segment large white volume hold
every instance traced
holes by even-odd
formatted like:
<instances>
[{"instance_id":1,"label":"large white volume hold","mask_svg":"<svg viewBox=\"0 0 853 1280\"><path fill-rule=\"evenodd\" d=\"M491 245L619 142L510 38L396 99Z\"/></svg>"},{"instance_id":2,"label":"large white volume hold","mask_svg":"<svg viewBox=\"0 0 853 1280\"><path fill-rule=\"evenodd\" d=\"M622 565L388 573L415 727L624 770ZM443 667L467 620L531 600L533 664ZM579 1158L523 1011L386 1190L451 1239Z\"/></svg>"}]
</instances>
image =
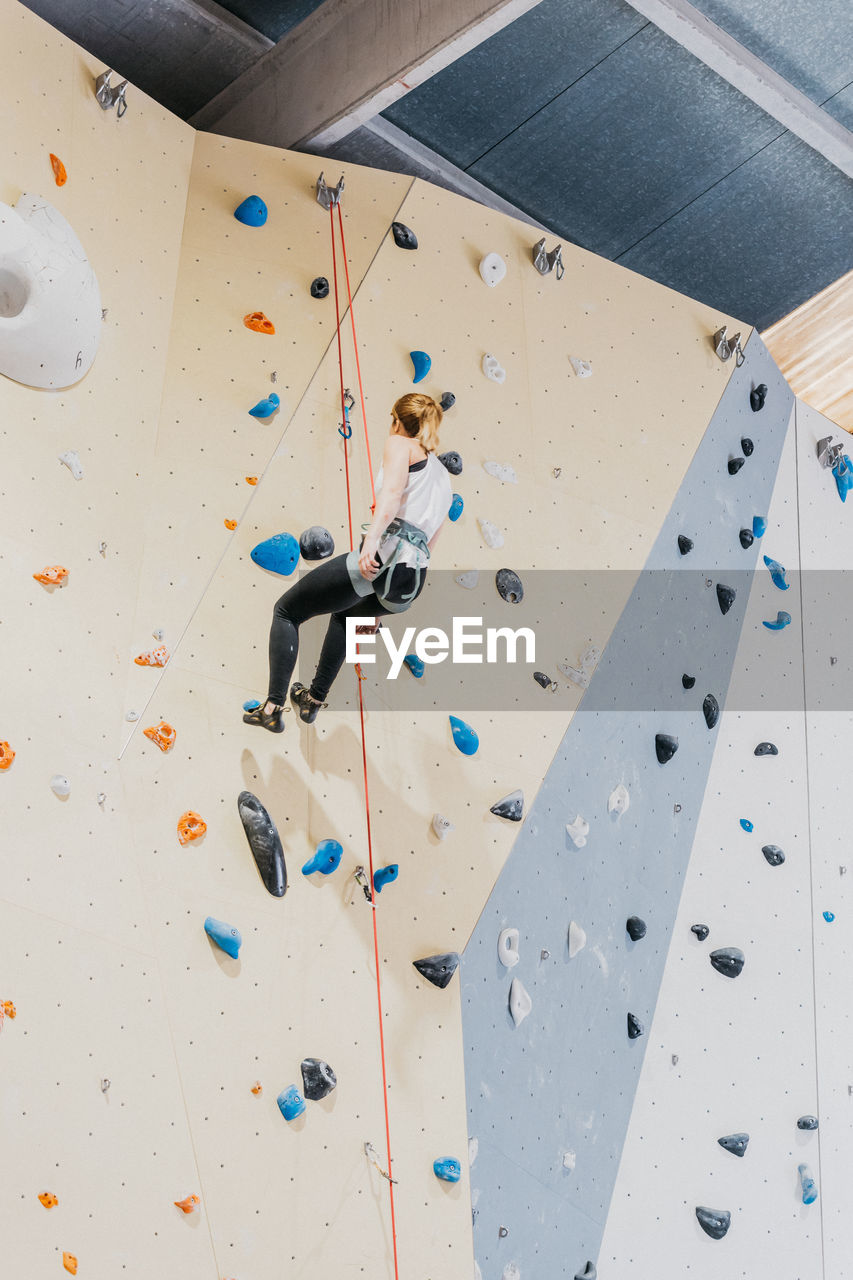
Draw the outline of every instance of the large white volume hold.
<instances>
[{"instance_id":1,"label":"large white volume hold","mask_svg":"<svg viewBox=\"0 0 853 1280\"><path fill-rule=\"evenodd\" d=\"M484 256L479 265L479 272L484 282L491 287L497 285L506 276L506 264L500 255L495 252L490 252Z\"/></svg>"},{"instance_id":2,"label":"large white volume hold","mask_svg":"<svg viewBox=\"0 0 853 1280\"><path fill-rule=\"evenodd\" d=\"M608 813L616 813L619 817L626 812L629 807L630 801L630 796L626 787L620 783L611 793L608 800Z\"/></svg>"},{"instance_id":3,"label":"large white volume hold","mask_svg":"<svg viewBox=\"0 0 853 1280\"><path fill-rule=\"evenodd\" d=\"M585 946L587 941L587 935L581 926L574 921L570 921L568 936L569 959L573 959Z\"/></svg>"},{"instance_id":4,"label":"large white volume hold","mask_svg":"<svg viewBox=\"0 0 853 1280\"><path fill-rule=\"evenodd\" d=\"M566 831L576 848L581 848L585 846L587 842L587 836L589 832L589 822L580 815L577 816L572 824L566 824Z\"/></svg>"},{"instance_id":5,"label":"large white volume hold","mask_svg":"<svg viewBox=\"0 0 853 1280\"><path fill-rule=\"evenodd\" d=\"M498 957L502 965L507 968L514 967L519 961L519 929L510 927L502 930L499 935L498 942Z\"/></svg>"},{"instance_id":6,"label":"large white volume hold","mask_svg":"<svg viewBox=\"0 0 853 1280\"><path fill-rule=\"evenodd\" d=\"M495 357L488 352L483 356L482 365L483 371L486 377L499 384L504 383L506 376L506 372Z\"/></svg>"},{"instance_id":7,"label":"large white volume hold","mask_svg":"<svg viewBox=\"0 0 853 1280\"><path fill-rule=\"evenodd\" d=\"M64 217L42 198L24 192L12 208L0 202L0 373L24 385L41 388L65 388L79 381L89 371L97 352L102 324L100 291L93 269L79 240Z\"/></svg>"},{"instance_id":8,"label":"large white volume hold","mask_svg":"<svg viewBox=\"0 0 853 1280\"><path fill-rule=\"evenodd\" d=\"M511 984L509 995L509 1009L516 1028L532 1010L532 1002L530 996L519 979L515 977Z\"/></svg>"}]
</instances>

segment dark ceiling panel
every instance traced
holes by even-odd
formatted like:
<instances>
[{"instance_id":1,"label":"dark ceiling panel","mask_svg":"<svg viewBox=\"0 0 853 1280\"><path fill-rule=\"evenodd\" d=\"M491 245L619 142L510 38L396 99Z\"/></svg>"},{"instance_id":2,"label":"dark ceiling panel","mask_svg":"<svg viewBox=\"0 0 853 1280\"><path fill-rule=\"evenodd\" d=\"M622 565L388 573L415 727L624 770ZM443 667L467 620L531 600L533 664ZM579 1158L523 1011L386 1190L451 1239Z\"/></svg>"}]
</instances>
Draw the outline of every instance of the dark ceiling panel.
<instances>
[{"instance_id":1,"label":"dark ceiling panel","mask_svg":"<svg viewBox=\"0 0 853 1280\"><path fill-rule=\"evenodd\" d=\"M623 265L764 329L853 267L853 183L800 140L787 133L617 260Z\"/></svg>"},{"instance_id":2,"label":"dark ceiling panel","mask_svg":"<svg viewBox=\"0 0 853 1280\"><path fill-rule=\"evenodd\" d=\"M307 17L322 4L324 0L217 0L220 5L271 40L277 41Z\"/></svg>"},{"instance_id":3,"label":"dark ceiling panel","mask_svg":"<svg viewBox=\"0 0 853 1280\"><path fill-rule=\"evenodd\" d=\"M384 111L382 116L461 168L465 168L648 23L623 0L543 0L540 4Z\"/></svg>"},{"instance_id":4,"label":"dark ceiling panel","mask_svg":"<svg viewBox=\"0 0 853 1280\"><path fill-rule=\"evenodd\" d=\"M819 104L853 81L853 5L850 0L691 0L697 8L798 89Z\"/></svg>"},{"instance_id":5,"label":"dark ceiling panel","mask_svg":"<svg viewBox=\"0 0 853 1280\"><path fill-rule=\"evenodd\" d=\"M655 28L649 25L467 170L473 177L576 243L614 259L783 132L780 125Z\"/></svg>"}]
</instances>

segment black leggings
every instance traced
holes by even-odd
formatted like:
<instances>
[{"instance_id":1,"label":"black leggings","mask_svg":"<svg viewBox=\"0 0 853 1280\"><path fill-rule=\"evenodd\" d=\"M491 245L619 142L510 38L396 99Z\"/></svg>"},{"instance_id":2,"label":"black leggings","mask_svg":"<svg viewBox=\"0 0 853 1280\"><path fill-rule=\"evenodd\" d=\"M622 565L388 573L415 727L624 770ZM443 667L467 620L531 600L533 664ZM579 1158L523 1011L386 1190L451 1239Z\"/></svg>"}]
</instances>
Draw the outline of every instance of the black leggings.
<instances>
[{"instance_id":1,"label":"black leggings","mask_svg":"<svg viewBox=\"0 0 853 1280\"><path fill-rule=\"evenodd\" d=\"M345 619L349 617L376 617L390 613L373 591L363 598L354 591L346 564L347 554L342 554L320 564L285 593L275 605L269 640L269 677L268 700L276 705L284 705L297 659L299 643L299 625L321 614L331 614L315 675L308 691L320 702L324 701L344 662L346 647ZM391 599L396 602L414 589L417 571L409 566L399 565L393 571ZM424 584L426 571L421 571L418 595ZM384 587L384 576L379 581Z\"/></svg>"}]
</instances>

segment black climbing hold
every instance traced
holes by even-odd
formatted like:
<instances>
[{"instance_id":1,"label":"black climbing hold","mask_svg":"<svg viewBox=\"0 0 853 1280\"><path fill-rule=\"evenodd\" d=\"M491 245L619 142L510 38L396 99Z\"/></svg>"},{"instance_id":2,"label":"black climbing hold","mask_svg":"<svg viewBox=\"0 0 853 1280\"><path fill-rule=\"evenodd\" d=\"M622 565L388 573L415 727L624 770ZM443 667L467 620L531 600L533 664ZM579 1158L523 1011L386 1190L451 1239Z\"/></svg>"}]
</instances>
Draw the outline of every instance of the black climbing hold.
<instances>
[{"instance_id":1,"label":"black climbing hold","mask_svg":"<svg viewBox=\"0 0 853 1280\"><path fill-rule=\"evenodd\" d=\"M739 533L739 537L740 543L743 549L747 549L754 543L754 536L751 530L746 528L742 528Z\"/></svg>"},{"instance_id":2,"label":"black climbing hold","mask_svg":"<svg viewBox=\"0 0 853 1280\"><path fill-rule=\"evenodd\" d=\"M458 452L450 451L438 456L438 459L451 475L457 476L461 474L463 469L463 464L462 459Z\"/></svg>"},{"instance_id":3,"label":"black climbing hold","mask_svg":"<svg viewBox=\"0 0 853 1280\"><path fill-rule=\"evenodd\" d=\"M716 592L719 605L722 614L725 615L730 609L736 597L736 592L734 588L718 583L716 586Z\"/></svg>"},{"instance_id":4,"label":"black climbing hold","mask_svg":"<svg viewBox=\"0 0 853 1280\"><path fill-rule=\"evenodd\" d=\"M627 1015L627 1030L629 1039L635 1039L644 1034L644 1026L634 1014L629 1012Z\"/></svg>"},{"instance_id":5,"label":"black climbing hold","mask_svg":"<svg viewBox=\"0 0 853 1280\"><path fill-rule=\"evenodd\" d=\"M801 1130L813 1131L818 1129L818 1118L812 1115L805 1115L798 1118L797 1123L797 1128Z\"/></svg>"},{"instance_id":6,"label":"black climbing hold","mask_svg":"<svg viewBox=\"0 0 853 1280\"><path fill-rule=\"evenodd\" d=\"M718 1240L723 1238L729 1229L731 1218L730 1212L725 1210L716 1210L701 1206L697 1206L695 1212L701 1227L709 1237Z\"/></svg>"},{"instance_id":7,"label":"black climbing hold","mask_svg":"<svg viewBox=\"0 0 853 1280\"><path fill-rule=\"evenodd\" d=\"M754 450L754 444L752 440L746 436L741 439L741 445L742 451L745 457L750 457Z\"/></svg>"},{"instance_id":8,"label":"black climbing hold","mask_svg":"<svg viewBox=\"0 0 853 1280\"><path fill-rule=\"evenodd\" d=\"M763 741L758 744L754 750L754 755L759 757L771 755L774 756L778 755L778 748L772 743L767 741Z\"/></svg>"},{"instance_id":9,"label":"black climbing hold","mask_svg":"<svg viewBox=\"0 0 853 1280\"><path fill-rule=\"evenodd\" d=\"M534 680L542 687L547 689L553 684L552 679L545 673L536 670L533 674Z\"/></svg>"},{"instance_id":10,"label":"black climbing hold","mask_svg":"<svg viewBox=\"0 0 853 1280\"><path fill-rule=\"evenodd\" d=\"M757 412L763 409L768 390L767 385L762 383L750 391L750 404L753 411Z\"/></svg>"},{"instance_id":11,"label":"black climbing hold","mask_svg":"<svg viewBox=\"0 0 853 1280\"><path fill-rule=\"evenodd\" d=\"M397 246L403 249L414 250L418 248L418 241L414 232L404 224L395 220L392 224L392 231L395 242Z\"/></svg>"},{"instance_id":12,"label":"black climbing hold","mask_svg":"<svg viewBox=\"0 0 853 1280\"><path fill-rule=\"evenodd\" d=\"M718 1138L718 1143L725 1149L735 1155L742 1158L745 1154L749 1139L748 1133L736 1133Z\"/></svg>"},{"instance_id":13,"label":"black climbing hold","mask_svg":"<svg viewBox=\"0 0 853 1280\"><path fill-rule=\"evenodd\" d=\"M597 1269L592 1261L587 1261L583 1270L575 1273L574 1280L597 1280Z\"/></svg>"},{"instance_id":14,"label":"black climbing hold","mask_svg":"<svg viewBox=\"0 0 853 1280\"><path fill-rule=\"evenodd\" d=\"M670 734L658 733L655 738L655 748L658 761L661 765L672 759L678 748L678 740Z\"/></svg>"},{"instance_id":15,"label":"black climbing hold","mask_svg":"<svg viewBox=\"0 0 853 1280\"><path fill-rule=\"evenodd\" d=\"M695 686L696 678L687 674L682 674L682 685L685 690L690 690Z\"/></svg>"},{"instance_id":16,"label":"black climbing hold","mask_svg":"<svg viewBox=\"0 0 853 1280\"><path fill-rule=\"evenodd\" d=\"M264 805L250 791L242 791L238 797L238 809L248 841L264 884L270 894L281 898L287 890L287 876L282 844L275 825Z\"/></svg>"},{"instance_id":17,"label":"black climbing hold","mask_svg":"<svg viewBox=\"0 0 853 1280\"><path fill-rule=\"evenodd\" d=\"M301 555L307 561L314 561L324 559L333 555L335 547L334 539L329 531L323 526L311 526L300 534L299 545Z\"/></svg>"},{"instance_id":18,"label":"black climbing hold","mask_svg":"<svg viewBox=\"0 0 853 1280\"><path fill-rule=\"evenodd\" d=\"M496 588L501 598L510 603L517 604L523 599L524 591L520 577L512 569L502 568L497 571L495 578Z\"/></svg>"},{"instance_id":19,"label":"black climbing hold","mask_svg":"<svg viewBox=\"0 0 853 1280\"><path fill-rule=\"evenodd\" d=\"M782 849L778 845L769 844L762 847L762 852L765 858L770 865L775 867L781 865L785 860L785 855Z\"/></svg>"},{"instance_id":20,"label":"black climbing hold","mask_svg":"<svg viewBox=\"0 0 853 1280\"><path fill-rule=\"evenodd\" d=\"M647 930L646 923L640 918L636 916L630 916L626 922L626 929L632 941L638 941L645 937Z\"/></svg>"},{"instance_id":21,"label":"black climbing hold","mask_svg":"<svg viewBox=\"0 0 853 1280\"><path fill-rule=\"evenodd\" d=\"M434 985L442 989L446 987L449 983L459 965L460 959L458 952L452 952L430 956L412 962L414 966L422 976Z\"/></svg>"},{"instance_id":22,"label":"black climbing hold","mask_svg":"<svg viewBox=\"0 0 853 1280\"><path fill-rule=\"evenodd\" d=\"M731 476L736 475L740 470L744 464L745 460L743 457L734 457L729 459L728 464L728 471Z\"/></svg>"},{"instance_id":23,"label":"black climbing hold","mask_svg":"<svg viewBox=\"0 0 853 1280\"><path fill-rule=\"evenodd\" d=\"M337 1081L335 1073L328 1063L314 1058L305 1058L301 1064L301 1069L304 1095L307 1099L317 1101L327 1096L336 1087Z\"/></svg>"},{"instance_id":24,"label":"black climbing hold","mask_svg":"<svg viewBox=\"0 0 853 1280\"><path fill-rule=\"evenodd\" d=\"M693 548L694 544L692 540L683 534L679 534L677 540L680 553L683 556L689 553Z\"/></svg>"},{"instance_id":25,"label":"black climbing hold","mask_svg":"<svg viewBox=\"0 0 853 1280\"><path fill-rule=\"evenodd\" d=\"M704 924L698 924L691 926L691 930L696 936L699 941L703 941L707 939L710 931L708 926Z\"/></svg>"},{"instance_id":26,"label":"black climbing hold","mask_svg":"<svg viewBox=\"0 0 853 1280\"><path fill-rule=\"evenodd\" d=\"M703 715L707 726L709 730L715 726L719 717L719 705L715 696L709 693L704 697L702 708Z\"/></svg>"},{"instance_id":27,"label":"black climbing hold","mask_svg":"<svg viewBox=\"0 0 853 1280\"><path fill-rule=\"evenodd\" d=\"M447 412L455 404L456 398L452 392L444 392L441 397L439 403L443 412Z\"/></svg>"},{"instance_id":28,"label":"black climbing hold","mask_svg":"<svg viewBox=\"0 0 853 1280\"><path fill-rule=\"evenodd\" d=\"M726 947L711 952L709 956L711 965L724 976L735 979L742 971L745 960L744 954L740 949L732 947Z\"/></svg>"},{"instance_id":29,"label":"black climbing hold","mask_svg":"<svg viewBox=\"0 0 853 1280\"><path fill-rule=\"evenodd\" d=\"M316 299L322 299L329 295L330 288L328 278L321 276L314 279L310 286L310 292L312 297Z\"/></svg>"},{"instance_id":30,"label":"black climbing hold","mask_svg":"<svg viewBox=\"0 0 853 1280\"><path fill-rule=\"evenodd\" d=\"M523 809L523 794L522 790L516 790L505 797L490 808L491 813L515 822L521 821Z\"/></svg>"}]
</instances>

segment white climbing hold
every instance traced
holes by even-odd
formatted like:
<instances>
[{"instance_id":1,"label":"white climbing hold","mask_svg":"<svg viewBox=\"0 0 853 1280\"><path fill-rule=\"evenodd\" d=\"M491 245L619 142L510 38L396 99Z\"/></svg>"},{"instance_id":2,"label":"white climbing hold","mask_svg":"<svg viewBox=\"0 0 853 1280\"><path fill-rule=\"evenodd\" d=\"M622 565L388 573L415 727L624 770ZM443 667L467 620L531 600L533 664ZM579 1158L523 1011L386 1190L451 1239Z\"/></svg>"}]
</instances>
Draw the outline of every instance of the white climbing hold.
<instances>
[{"instance_id":1,"label":"white climbing hold","mask_svg":"<svg viewBox=\"0 0 853 1280\"><path fill-rule=\"evenodd\" d=\"M482 1280L482 1274L481 1270L477 1261L475 1259L474 1264L474 1280Z\"/></svg>"},{"instance_id":2,"label":"white climbing hold","mask_svg":"<svg viewBox=\"0 0 853 1280\"><path fill-rule=\"evenodd\" d=\"M139 718L139 713L134 710L129 710L126 714L125 719L129 722L136 722Z\"/></svg>"},{"instance_id":3,"label":"white climbing hold","mask_svg":"<svg viewBox=\"0 0 853 1280\"><path fill-rule=\"evenodd\" d=\"M106 793L100 792L97 795L97 802L99 806L103 807L106 801Z\"/></svg>"},{"instance_id":4,"label":"white climbing hold","mask_svg":"<svg viewBox=\"0 0 853 1280\"><path fill-rule=\"evenodd\" d=\"M611 793L608 799L608 813L616 813L619 817L626 812L630 804L630 796L626 787L620 783Z\"/></svg>"},{"instance_id":5,"label":"white climbing hold","mask_svg":"<svg viewBox=\"0 0 853 1280\"><path fill-rule=\"evenodd\" d=\"M569 957L572 959L585 947L587 940L587 935L581 926L572 920L569 925L568 938Z\"/></svg>"},{"instance_id":6,"label":"white climbing hold","mask_svg":"<svg viewBox=\"0 0 853 1280\"><path fill-rule=\"evenodd\" d=\"M479 272L484 282L491 287L496 286L506 276L506 264L500 255L495 252L490 252L484 256L479 265Z\"/></svg>"},{"instance_id":7,"label":"white climbing hold","mask_svg":"<svg viewBox=\"0 0 853 1280\"><path fill-rule=\"evenodd\" d=\"M532 1002L528 993L519 979L515 977L511 984L509 995L509 1009L516 1028L532 1010Z\"/></svg>"},{"instance_id":8,"label":"white climbing hold","mask_svg":"<svg viewBox=\"0 0 853 1280\"><path fill-rule=\"evenodd\" d=\"M589 645L582 653L578 667L574 667L565 660L558 662L559 669L574 683L583 689L588 687L592 675L601 655L600 649L593 645Z\"/></svg>"},{"instance_id":9,"label":"white climbing hold","mask_svg":"<svg viewBox=\"0 0 853 1280\"><path fill-rule=\"evenodd\" d=\"M455 829L455 825L446 817L438 813L435 813L432 820L432 828L435 834L440 840L444 840Z\"/></svg>"},{"instance_id":10,"label":"white climbing hold","mask_svg":"<svg viewBox=\"0 0 853 1280\"><path fill-rule=\"evenodd\" d=\"M50 783L51 789L57 797L62 798L66 797L70 794L71 786L70 782L66 776L57 774L52 777Z\"/></svg>"},{"instance_id":11,"label":"white climbing hold","mask_svg":"<svg viewBox=\"0 0 853 1280\"><path fill-rule=\"evenodd\" d=\"M510 927L502 930L499 935L498 942L498 957L502 965L507 968L515 967L519 960L519 929Z\"/></svg>"},{"instance_id":12,"label":"white climbing hold","mask_svg":"<svg viewBox=\"0 0 853 1280\"><path fill-rule=\"evenodd\" d=\"M478 1152L478 1139L475 1135L471 1137L469 1137L468 1148L469 1167L473 1165L476 1160Z\"/></svg>"},{"instance_id":13,"label":"white climbing hold","mask_svg":"<svg viewBox=\"0 0 853 1280\"><path fill-rule=\"evenodd\" d=\"M504 544L504 537L501 531L493 523L486 519L478 518L479 523L483 540L488 546L494 549L501 548Z\"/></svg>"},{"instance_id":14,"label":"white climbing hold","mask_svg":"<svg viewBox=\"0 0 853 1280\"><path fill-rule=\"evenodd\" d=\"M486 377L499 384L503 384L506 378L506 372L495 357L487 352L483 357L482 364L482 368Z\"/></svg>"},{"instance_id":15,"label":"white climbing hold","mask_svg":"<svg viewBox=\"0 0 853 1280\"><path fill-rule=\"evenodd\" d=\"M563 1154L562 1162L563 1168L570 1170L574 1170L576 1163L576 1153L570 1150Z\"/></svg>"},{"instance_id":16,"label":"white climbing hold","mask_svg":"<svg viewBox=\"0 0 853 1280\"><path fill-rule=\"evenodd\" d=\"M479 570L473 569L464 572L456 576L455 581L461 586L467 589L472 589L477 586L479 578Z\"/></svg>"},{"instance_id":17,"label":"white climbing hold","mask_svg":"<svg viewBox=\"0 0 853 1280\"><path fill-rule=\"evenodd\" d=\"M519 1269L515 1262L510 1261L506 1264L502 1273L502 1280L520 1280L521 1274Z\"/></svg>"},{"instance_id":18,"label":"white climbing hold","mask_svg":"<svg viewBox=\"0 0 853 1280\"><path fill-rule=\"evenodd\" d=\"M589 823L579 813L572 824L566 824L566 831L576 848L581 848L585 846L587 842L587 836L589 832Z\"/></svg>"},{"instance_id":19,"label":"white climbing hold","mask_svg":"<svg viewBox=\"0 0 853 1280\"><path fill-rule=\"evenodd\" d=\"M153 637L159 641L163 641L165 633L163 628L156 628L152 633Z\"/></svg>"},{"instance_id":20,"label":"white climbing hold","mask_svg":"<svg viewBox=\"0 0 853 1280\"><path fill-rule=\"evenodd\" d=\"M78 455L76 451L70 450L64 452L58 456L58 460L63 464L67 466L75 480L81 480L84 472Z\"/></svg>"},{"instance_id":21,"label":"white climbing hold","mask_svg":"<svg viewBox=\"0 0 853 1280\"><path fill-rule=\"evenodd\" d=\"M583 378L590 377L592 373L591 361L581 359L574 357L570 357L570 362L577 376Z\"/></svg>"},{"instance_id":22,"label":"white climbing hold","mask_svg":"<svg viewBox=\"0 0 853 1280\"><path fill-rule=\"evenodd\" d=\"M484 472L504 483L518 484L518 478L512 466L504 465L492 460L488 460L482 464Z\"/></svg>"}]
</instances>

